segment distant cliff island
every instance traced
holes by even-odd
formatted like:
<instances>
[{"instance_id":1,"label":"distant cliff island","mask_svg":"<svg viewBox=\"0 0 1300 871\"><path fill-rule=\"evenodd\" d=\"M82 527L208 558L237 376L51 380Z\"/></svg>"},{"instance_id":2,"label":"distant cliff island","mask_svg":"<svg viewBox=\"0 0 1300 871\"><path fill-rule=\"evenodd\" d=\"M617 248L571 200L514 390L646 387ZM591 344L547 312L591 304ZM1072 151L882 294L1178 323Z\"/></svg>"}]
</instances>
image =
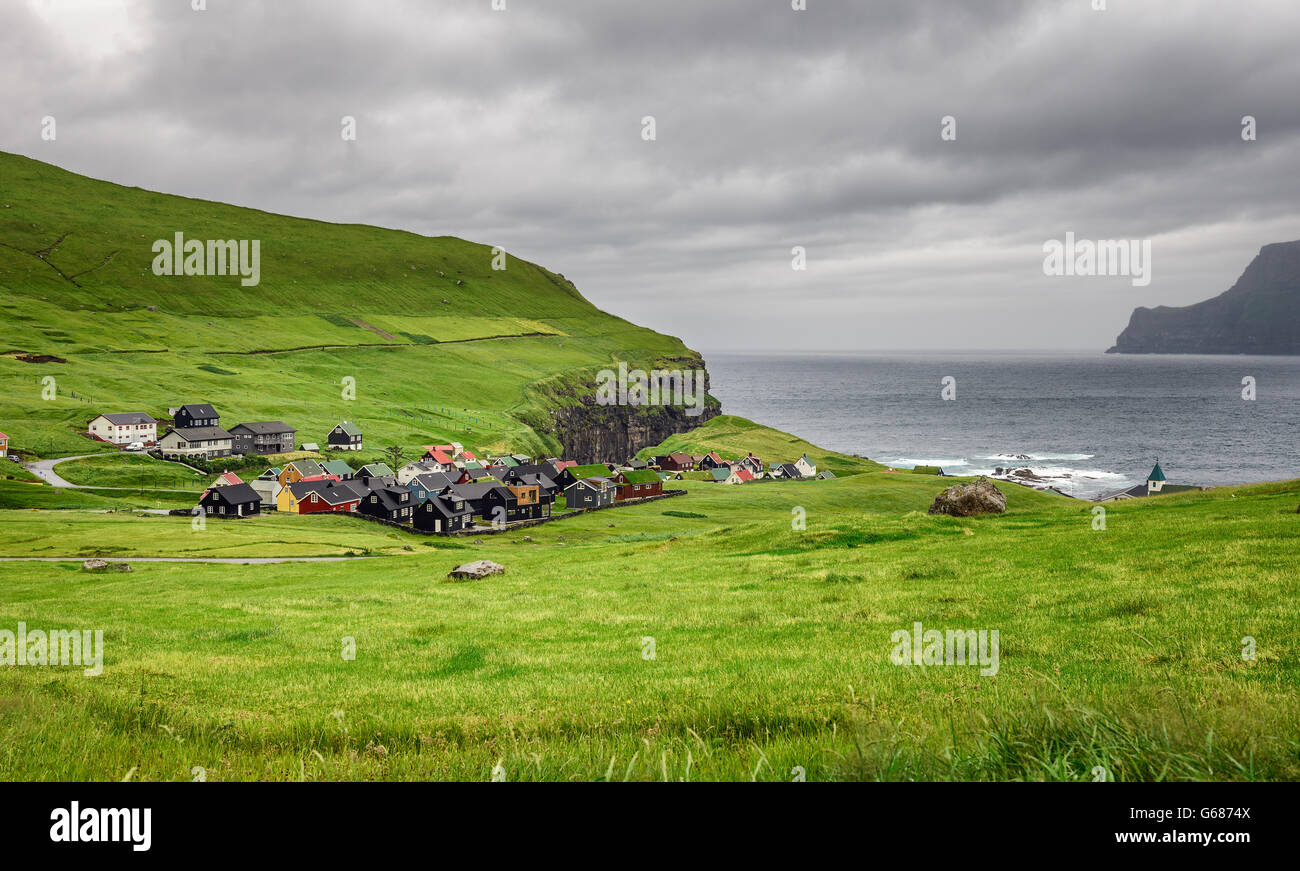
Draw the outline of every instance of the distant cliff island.
<instances>
[{"instance_id":1,"label":"distant cliff island","mask_svg":"<svg viewBox=\"0 0 1300 871\"><path fill-rule=\"evenodd\" d=\"M1128 326L1106 353L1300 355L1300 241L1265 245L1231 288L1215 298L1185 307L1139 307L1133 312Z\"/></svg>"}]
</instances>

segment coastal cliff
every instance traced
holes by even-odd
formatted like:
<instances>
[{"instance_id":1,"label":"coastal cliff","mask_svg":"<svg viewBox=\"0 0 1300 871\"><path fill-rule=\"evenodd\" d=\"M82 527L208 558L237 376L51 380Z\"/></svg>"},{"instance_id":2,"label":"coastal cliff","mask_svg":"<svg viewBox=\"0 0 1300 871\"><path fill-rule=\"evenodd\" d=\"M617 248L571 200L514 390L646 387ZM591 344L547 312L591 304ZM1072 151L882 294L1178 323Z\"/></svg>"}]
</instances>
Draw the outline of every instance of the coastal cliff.
<instances>
[{"instance_id":1,"label":"coastal cliff","mask_svg":"<svg viewBox=\"0 0 1300 871\"><path fill-rule=\"evenodd\" d=\"M570 380L552 379L534 386L536 406L525 418L540 435L558 440L562 457L584 463L619 461L635 456L641 449L658 444L671 436L689 432L722 413L720 401L707 394L709 379L703 359L697 356L680 356L669 358L660 358L646 368L692 370L703 373L703 406L696 415L687 405L602 405L597 402L597 384L594 376Z\"/></svg>"},{"instance_id":2,"label":"coastal cliff","mask_svg":"<svg viewBox=\"0 0 1300 871\"><path fill-rule=\"evenodd\" d=\"M1200 354L1257 354L1300 355L1300 241L1265 245L1231 288L1215 298L1185 307L1139 307L1133 312L1129 324L1107 353Z\"/></svg>"}]
</instances>

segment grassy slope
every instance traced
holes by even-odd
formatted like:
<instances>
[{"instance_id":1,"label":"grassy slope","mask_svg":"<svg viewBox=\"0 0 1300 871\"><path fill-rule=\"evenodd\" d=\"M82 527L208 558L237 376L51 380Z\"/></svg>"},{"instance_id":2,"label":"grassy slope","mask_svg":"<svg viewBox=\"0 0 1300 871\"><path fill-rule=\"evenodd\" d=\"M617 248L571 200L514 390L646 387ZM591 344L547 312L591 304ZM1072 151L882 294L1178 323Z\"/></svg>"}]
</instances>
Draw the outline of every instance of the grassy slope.
<instances>
[{"instance_id":1,"label":"grassy slope","mask_svg":"<svg viewBox=\"0 0 1300 871\"><path fill-rule=\"evenodd\" d=\"M267 518L191 529L186 518L75 517L62 522L58 543L78 550L103 544L169 553L373 551L394 554L374 561L250 568L137 564L131 574L89 575L73 565L0 565L0 626L103 628L108 649L105 673L91 680L70 669L0 669L0 775L11 778L104 778L187 779L196 764L211 778L485 777L499 759L510 779L631 777L788 779L795 764L820 778L978 778L1089 779L1100 764L1118 779L1297 778L1300 741L1294 567L1300 482L1108 505L1106 531L1093 530L1091 506L1005 484L1011 509L1005 516L958 520L923 513L941 483L916 475L861 474L833 481L729 488L688 482L688 497L596 514L473 542L431 544L346 518ZM998 628L1002 639L1001 672L985 679L969 668L902 668L889 664L890 633L915 621L933 628ZM509 572L489 581L449 585L441 577L453 564L475 558L497 559ZM1242 661L1240 639L1257 638L1258 662ZM357 639L355 662L339 656L344 635ZM791 530L796 505L807 510L807 531ZM655 660L640 655L646 636L655 638ZM705 518L676 518L663 512L686 509Z\"/></svg>"},{"instance_id":2,"label":"grassy slope","mask_svg":"<svg viewBox=\"0 0 1300 871\"><path fill-rule=\"evenodd\" d=\"M770 428L738 416L722 415L712 419L703 426L686 433L672 436L659 445L644 449L637 455L642 458L674 452L682 452L698 455L716 450L723 459L737 459L751 451L766 463L774 461L792 462L805 453L815 462L819 470L829 469L839 475L881 470L884 466L863 458L853 457L821 448L793 435Z\"/></svg>"},{"instance_id":3,"label":"grassy slope","mask_svg":"<svg viewBox=\"0 0 1300 871\"><path fill-rule=\"evenodd\" d=\"M367 226L330 224L161 194L90 179L26 158L0 152L0 319L5 331L1 349L66 357L67 363L28 364L0 355L0 425L14 445L47 456L86 451L95 445L75 435L100 410L145 410L159 418L181 401L212 401L229 424L248 419L283 419L299 427L302 441L323 441L328 428L344 417L361 423L371 444L455 439L483 448L555 450L552 437L529 428L523 419L537 408L532 383L593 371L617 359L639 361L693 355L681 342L597 310L560 276L511 257L504 272L491 269L491 248L450 237L433 238ZM154 276L152 243L180 231L192 239L261 239L261 285L243 289L235 276ZM58 399L41 400L44 376L57 378ZM341 399L341 378L356 378L356 401ZM397 418L395 408L418 416Z\"/></svg>"}]
</instances>

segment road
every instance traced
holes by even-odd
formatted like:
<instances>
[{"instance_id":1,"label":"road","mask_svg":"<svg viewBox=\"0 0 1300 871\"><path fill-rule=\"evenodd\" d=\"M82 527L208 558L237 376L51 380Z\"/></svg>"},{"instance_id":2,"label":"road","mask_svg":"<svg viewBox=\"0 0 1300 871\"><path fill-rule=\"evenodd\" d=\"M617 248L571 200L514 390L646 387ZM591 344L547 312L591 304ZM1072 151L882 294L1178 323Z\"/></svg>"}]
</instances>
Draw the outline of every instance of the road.
<instances>
[{"instance_id":1,"label":"road","mask_svg":"<svg viewBox=\"0 0 1300 871\"><path fill-rule=\"evenodd\" d=\"M63 462L91 457L108 456L112 454L97 453L99 454L78 455L37 461L26 464L25 468L47 483L60 488L75 489L120 490L138 492L140 488L126 487L105 487L73 484L60 476L54 471L54 466ZM197 495L198 491L194 490L155 488L149 487L148 489L155 492L190 493Z\"/></svg>"}]
</instances>

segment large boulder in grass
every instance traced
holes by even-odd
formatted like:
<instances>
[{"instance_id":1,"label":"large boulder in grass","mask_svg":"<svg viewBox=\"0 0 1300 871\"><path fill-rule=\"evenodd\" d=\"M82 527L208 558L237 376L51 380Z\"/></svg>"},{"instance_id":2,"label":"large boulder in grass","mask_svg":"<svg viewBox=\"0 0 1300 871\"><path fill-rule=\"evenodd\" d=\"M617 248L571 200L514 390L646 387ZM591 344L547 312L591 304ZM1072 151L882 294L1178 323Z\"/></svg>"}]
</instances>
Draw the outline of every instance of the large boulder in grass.
<instances>
[{"instance_id":1,"label":"large boulder in grass","mask_svg":"<svg viewBox=\"0 0 1300 871\"><path fill-rule=\"evenodd\" d=\"M929 514L944 514L961 517L993 513L1003 513L1006 509L1006 497L991 481L981 476L976 482L968 484L960 484L947 488L937 496L929 509Z\"/></svg>"},{"instance_id":2,"label":"large boulder in grass","mask_svg":"<svg viewBox=\"0 0 1300 871\"><path fill-rule=\"evenodd\" d=\"M496 574L504 573L505 569L502 565L486 560L480 560L458 566L449 573L448 577L455 579L479 579Z\"/></svg>"}]
</instances>

